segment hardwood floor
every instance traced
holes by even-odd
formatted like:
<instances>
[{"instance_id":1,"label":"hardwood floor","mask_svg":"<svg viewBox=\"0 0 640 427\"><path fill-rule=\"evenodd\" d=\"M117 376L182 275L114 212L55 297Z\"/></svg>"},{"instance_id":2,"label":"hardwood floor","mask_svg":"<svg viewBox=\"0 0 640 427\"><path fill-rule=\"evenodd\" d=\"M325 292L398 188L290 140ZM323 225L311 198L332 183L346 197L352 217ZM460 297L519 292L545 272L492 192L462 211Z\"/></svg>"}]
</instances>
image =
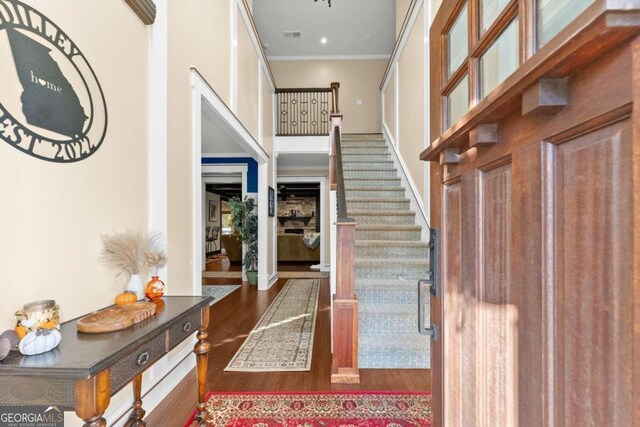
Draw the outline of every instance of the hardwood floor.
<instances>
[{"instance_id":1,"label":"hardwood floor","mask_svg":"<svg viewBox=\"0 0 640 427\"><path fill-rule=\"evenodd\" d=\"M295 391L388 390L431 391L431 375L429 370L361 370L361 384L330 384L331 357L330 342L329 279L323 279L321 286L311 371L287 373L283 372L257 373L227 372L223 371L244 340L288 280L282 278L267 292L258 292L256 288L244 283L241 288L211 307L211 317L209 329L209 340L212 346L209 356L209 367L207 387L211 391ZM195 371L192 371L164 400L146 419L148 425L182 426L195 409L196 401ZM226 283L241 283L232 279L226 279Z\"/></svg>"}]
</instances>

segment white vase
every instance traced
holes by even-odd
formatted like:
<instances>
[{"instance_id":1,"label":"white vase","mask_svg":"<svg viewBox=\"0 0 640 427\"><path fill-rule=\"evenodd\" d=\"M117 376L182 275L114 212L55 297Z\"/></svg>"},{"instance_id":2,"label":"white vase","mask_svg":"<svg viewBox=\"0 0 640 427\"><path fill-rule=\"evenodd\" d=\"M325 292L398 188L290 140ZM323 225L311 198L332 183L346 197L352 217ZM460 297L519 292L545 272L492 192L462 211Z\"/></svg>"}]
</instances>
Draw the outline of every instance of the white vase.
<instances>
[{"instance_id":1,"label":"white vase","mask_svg":"<svg viewBox=\"0 0 640 427\"><path fill-rule=\"evenodd\" d=\"M144 289L143 284L141 280L140 275L136 274L131 275L130 279L125 290L136 293L137 299L138 301L144 299L145 297Z\"/></svg>"}]
</instances>

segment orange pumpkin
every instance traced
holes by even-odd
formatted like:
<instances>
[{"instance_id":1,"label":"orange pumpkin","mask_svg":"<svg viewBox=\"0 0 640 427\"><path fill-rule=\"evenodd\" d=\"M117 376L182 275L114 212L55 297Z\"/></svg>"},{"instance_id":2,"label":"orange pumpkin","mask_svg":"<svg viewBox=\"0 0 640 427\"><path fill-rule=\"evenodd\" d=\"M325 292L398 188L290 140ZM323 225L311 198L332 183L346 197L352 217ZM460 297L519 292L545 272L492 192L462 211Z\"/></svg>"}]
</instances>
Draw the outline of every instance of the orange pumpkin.
<instances>
[{"instance_id":1,"label":"orange pumpkin","mask_svg":"<svg viewBox=\"0 0 640 427\"><path fill-rule=\"evenodd\" d=\"M58 323L54 320L51 320L47 322L43 322L38 325L39 329L52 329L56 328L57 324Z\"/></svg>"},{"instance_id":2,"label":"orange pumpkin","mask_svg":"<svg viewBox=\"0 0 640 427\"><path fill-rule=\"evenodd\" d=\"M18 337L20 340L27 334L27 330L24 326L20 325L17 325L15 328L15 332L17 333Z\"/></svg>"},{"instance_id":3,"label":"orange pumpkin","mask_svg":"<svg viewBox=\"0 0 640 427\"><path fill-rule=\"evenodd\" d=\"M136 293L132 292L126 291L122 293L117 295L115 299L115 304L118 305L122 305L134 303L137 301L137 297Z\"/></svg>"}]
</instances>

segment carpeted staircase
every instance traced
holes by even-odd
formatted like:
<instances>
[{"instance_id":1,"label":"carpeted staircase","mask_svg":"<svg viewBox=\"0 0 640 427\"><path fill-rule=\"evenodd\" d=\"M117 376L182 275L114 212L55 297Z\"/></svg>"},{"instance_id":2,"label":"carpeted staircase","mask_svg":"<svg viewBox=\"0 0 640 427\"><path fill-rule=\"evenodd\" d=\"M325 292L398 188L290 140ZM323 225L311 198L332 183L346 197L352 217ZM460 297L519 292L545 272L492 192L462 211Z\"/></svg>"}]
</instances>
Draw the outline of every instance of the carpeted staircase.
<instances>
[{"instance_id":1,"label":"carpeted staircase","mask_svg":"<svg viewBox=\"0 0 640 427\"><path fill-rule=\"evenodd\" d=\"M359 223L356 229L356 292L359 303L359 368L429 368L429 338L418 333L418 279L425 278L428 270L428 243L421 240L421 226L415 224L415 212L410 210L410 201L405 196L405 192L386 143L381 134L360 135L343 134L342 139L342 157L347 201L348 215Z\"/></svg>"}]
</instances>

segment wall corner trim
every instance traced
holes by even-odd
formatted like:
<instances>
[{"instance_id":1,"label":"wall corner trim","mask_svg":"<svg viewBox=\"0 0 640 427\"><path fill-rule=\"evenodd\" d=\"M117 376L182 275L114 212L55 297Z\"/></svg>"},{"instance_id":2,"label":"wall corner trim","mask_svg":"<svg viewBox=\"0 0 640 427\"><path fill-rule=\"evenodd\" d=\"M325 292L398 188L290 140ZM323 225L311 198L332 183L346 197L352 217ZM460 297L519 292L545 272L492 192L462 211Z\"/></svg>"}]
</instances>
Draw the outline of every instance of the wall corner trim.
<instances>
[{"instance_id":1,"label":"wall corner trim","mask_svg":"<svg viewBox=\"0 0 640 427\"><path fill-rule=\"evenodd\" d=\"M143 22L146 25L150 25L154 23L156 18L156 6L153 0L125 0L126 2L133 10Z\"/></svg>"}]
</instances>

